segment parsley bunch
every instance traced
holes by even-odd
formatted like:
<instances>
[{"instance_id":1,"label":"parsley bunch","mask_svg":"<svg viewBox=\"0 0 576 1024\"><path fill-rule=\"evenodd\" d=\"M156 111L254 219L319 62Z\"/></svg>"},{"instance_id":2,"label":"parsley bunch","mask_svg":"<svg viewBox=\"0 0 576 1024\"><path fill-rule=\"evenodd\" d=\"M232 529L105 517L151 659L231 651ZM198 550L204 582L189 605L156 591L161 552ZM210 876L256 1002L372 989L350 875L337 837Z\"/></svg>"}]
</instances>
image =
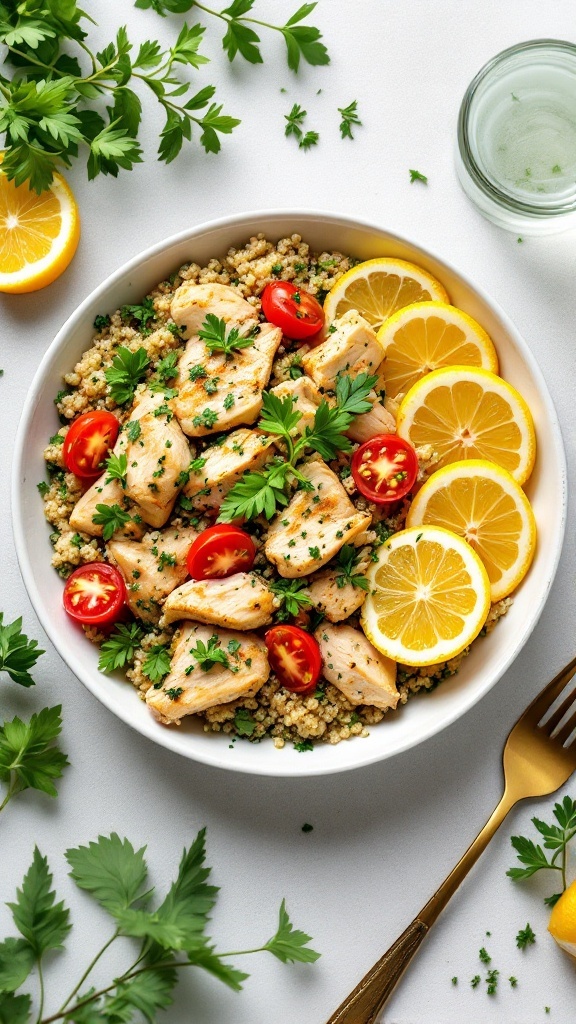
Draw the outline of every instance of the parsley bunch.
<instances>
[{"instance_id":1,"label":"parsley bunch","mask_svg":"<svg viewBox=\"0 0 576 1024\"><path fill-rule=\"evenodd\" d=\"M278 458L258 472L247 471L227 494L220 509L219 522L229 522L241 517L251 519L263 512L269 520L278 508L289 504L289 483L296 480L303 489L310 489L309 481L297 469L296 463L310 449L317 452L326 460L334 459L339 451L351 451L351 443L345 434L355 416L368 411L373 403L367 398L377 378L361 372L354 378L342 376L337 380L334 405L330 405L324 398L316 410L313 426L307 428L301 437L294 441L293 433L301 418L292 397L279 398L270 392L263 392L263 413L257 427L262 431L282 438L286 449L286 458Z\"/></svg>"},{"instance_id":2,"label":"parsley bunch","mask_svg":"<svg viewBox=\"0 0 576 1024\"><path fill-rule=\"evenodd\" d=\"M75 884L90 895L113 920L114 932L56 1011L44 1018L45 993L44 960L47 953L61 951L71 928L70 913L63 901L57 901L47 860L35 847L32 861L13 902L8 904L18 936L9 937L0 942L0 1020L26 1024L34 1018L40 1024L61 1020L78 1022L131 1021L137 1011L150 1022L155 1021L157 1011L170 1007L181 970L189 966L201 967L237 992L249 975L226 962L229 956L266 951L284 963L313 963L320 955L309 947L310 936L294 928L282 900L277 931L261 948L232 953L219 953L206 933L209 913L215 905L218 889L207 882L211 871L205 864L205 830L201 830L189 849L184 850L175 880L161 899L150 905L155 889L148 887L145 848L137 849L114 833L83 846L67 850L65 855ZM111 964L112 980L97 989L87 981L103 953L117 940L128 940L122 951L119 947ZM14 994L25 985L35 967L41 981L38 1005L32 1018L32 996L26 993Z\"/></svg>"},{"instance_id":3,"label":"parsley bunch","mask_svg":"<svg viewBox=\"0 0 576 1024\"><path fill-rule=\"evenodd\" d=\"M507 871L507 875L515 880L526 879L542 869L559 871L562 882L562 892L567 888L566 868L567 864L567 847L576 834L576 802L566 795L562 802L554 804L553 811L557 824L548 824L535 817L532 818L532 823L543 838L543 848L530 839L522 836L512 836L511 842L523 867L513 867ZM559 892L545 898L544 902L551 907L556 903L563 893ZM549 858L545 850L553 851Z\"/></svg>"}]
</instances>

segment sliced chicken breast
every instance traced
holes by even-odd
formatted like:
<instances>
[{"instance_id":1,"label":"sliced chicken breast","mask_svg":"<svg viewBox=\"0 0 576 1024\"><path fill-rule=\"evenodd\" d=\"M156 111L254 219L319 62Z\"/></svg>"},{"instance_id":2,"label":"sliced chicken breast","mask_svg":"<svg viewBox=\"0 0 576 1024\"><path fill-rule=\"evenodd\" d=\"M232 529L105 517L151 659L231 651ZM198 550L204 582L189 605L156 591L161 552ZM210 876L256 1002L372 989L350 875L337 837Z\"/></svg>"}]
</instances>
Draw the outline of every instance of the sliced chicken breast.
<instances>
[{"instance_id":1,"label":"sliced chicken breast","mask_svg":"<svg viewBox=\"0 0 576 1024\"><path fill-rule=\"evenodd\" d=\"M356 417L346 433L351 440L362 443L378 435L396 432L396 419L384 406L380 401L374 401L371 410Z\"/></svg>"},{"instance_id":2,"label":"sliced chicken breast","mask_svg":"<svg viewBox=\"0 0 576 1024\"><path fill-rule=\"evenodd\" d=\"M167 596L184 582L188 574L186 558L190 546L198 534L192 527L180 528L171 527L158 533L147 534L141 542L113 540L107 544L107 552L111 561L120 571L126 583L127 602L134 615L146 622L157 623L160 617L162 603Z\"/></svg>"},{"instance_id":3,"label":"sliced chicken breast","mask_svg":"<svg viewBox=\"0 0 576 1024\"><path fill-rule=\"evenodd\" d=\"M323 396L312 380L305 375L295 380L285 381L270 389L272 394L281 399L288 397L292 398L294 405L294 410L301 413L301 418L292 431L292 436L301 436L305 431L306 427L312 428L316 411L322 400Z\"/></svg>"},{"instance_id":4,"label":"sliced chicken breast","mask_svg":"<svg viewBox=\"0 0 576 1024\"><path fill-rule=\"evenodd\" d=\"M190 580L172 592L166 600L163 611L162 626L184 618L240 630L249 630L258 628L269 623L278 602L260 575L248 573L236 573L224 579L202 580Z\"/></svg>"},{"instance_id":5,"label":"sliced chicken breast","mask_svg":"<svg viewBox=\"0 0 576 1024\"><path fill-rule=\"evenodd\" d=\"M209 353L204 341L196 337L191 338L179 362L177 383L178 395L171 403L182 428L188 436L202 436L230 429L243 424L252 424L258 417L262 404L262 391L268 382L274 357L282 338L282 330L267 323L253 322L250 326L257 330L250 346L234 352L228 357L219 352Z\"/></svg>"},{"instance_id":6,"label":"sliced chicken breast","mask_svg":"<svg viewBox=\"0 0 576 1024\"><path fill-rule=\"evenodd\" d=\"M132 409L130 423L139 422L139 431L134 441L129 439L135 432L123 429L115 448L115 452L126 454L128 467L125 492L138 506L142 517L149 525L159 528L168 520L185 479L182 475L189 467L191 456L189 445L163 394L144 391Z\"/></svg>"},{"instance_id":7,"label":"sliced chicken breast","mask_svg":"<svg viewBox=\"0 0 576 1024\"><path fill-rule=\"evenodd\" d=\"M338 622L347 618L362 606L366 597L366 591L350 583L345 583L342 587L338 585L339 576L338 572L330 568L315 575L305 591L316 610L323 613L326 619L331 622ZM357 571L362 572L360 565Z\"/></svg>"},{"instance_id":8,"label":"sliced chicken breast","mask_svg":"<svg viewBox=\"0 0 576 1024\"><path fill-rule=\"evenodd\" d=\"M295 493L288 506L274 518L269 529L265 545L266 556L277 568L280 575L287 578L300 577L311 573L325 565L345 543L349 543L371 524L371 516L357 511L335 473L322 460L313 460L299 467L300 472L312 484L312 491L300 490Z\"/></svg>"},{"instance_id":9,"label":"sliced chicken breast","mask_svg":"<svg viewBox=\"0 0 576 1024\"><path fill-rule=\"evenodd\" d=\"M355 705L362 704L375 706L382 709L395 708L398 702L399 696L396 686L396 663L379 652L367 639L362 632L350 626L323 623L317 629L314 634L320 646L323 663L322 675L341 691L349 702Z\"/></svg>"},{"instance_id":10,"label":"sliced chicken breast","mask_svg":"<svg viewBox=\"0 0 576 1024\"><path fill-rule=\"evenodd\" d=\"M231 287L217 283L205 284L197 284L185 281L175 292L171 305L171 316L180 329L185 338L197 336L206 318L208 312L239 328L253 325L258 322L257 311L236 290Z\"/></svg>"},{"instance_id":11,"label":"sliced chicken breast","mask_svg":"<svg viewBox=\"0 0 576 1024\"><path fill-rule=\"evenodd\" d=\"M164 724L178 723L184 716L202 711L210 707L254 695L267 680L270 672L265 645L255 634L220 630L216 633L213 627L193 622L184 622L172 658L170 673L157 688L152 685L146 694L146 702L156 717ZM218 662L207 670L202 667L191 652L198 649L199 641L207 648L211 638L216 635L219 649L224 652L226 664Z\"/></svg>"},{"instance_id":12,"label":"sliced chicken breast","mask_svg":"<svg viewBox=\"0 0 576 1024\"><path fill-rule=\"evenodd\" d=\"M337 329L328 335L325 341L302 357L302 364L305 370L314 380L319 387L330 390L334 388L338 375L344 373L354 376L363 371L375 373L384 356L384 350L370 324L354 310L350 310L332 324Z\"/></svg>"},{"instance_id":13,"label":"sliced chicken breast","mask_svg":"<svg viewBox=\"0 0 576 1024\"><path fill-rule=\"evenodd\" d=\"M70 516L69 524L72 530L82 532L91 536L102 537L105 524L97 524L93 522L93 517L98 514L96 505L103 504L109 506L117 505L130 515L139 514L139 510L131 508L119 479L113 479L106 483L107 473L102 474L82 496L74 507ZM113 535L118 538L138 539L144 534L145 528L142 524L131 519Z\"/></svg>"},{"instance_id":14,"label":"sliced chicken breast","mask_svg":"<svg viewBox=\"0 0 576 1024\"><path fill-rule=\"evenodd\" d=\"M230 433L221 445L217 444L204 450L203 457L195 462L204 464L195 472L191 472L187 483L184 488L185 495L191 499L194 507L200 510L219 507L228 492L246 471L260 469L275 453L274 439L258 431L241 428Z\"/></svg>"}]
</instances>

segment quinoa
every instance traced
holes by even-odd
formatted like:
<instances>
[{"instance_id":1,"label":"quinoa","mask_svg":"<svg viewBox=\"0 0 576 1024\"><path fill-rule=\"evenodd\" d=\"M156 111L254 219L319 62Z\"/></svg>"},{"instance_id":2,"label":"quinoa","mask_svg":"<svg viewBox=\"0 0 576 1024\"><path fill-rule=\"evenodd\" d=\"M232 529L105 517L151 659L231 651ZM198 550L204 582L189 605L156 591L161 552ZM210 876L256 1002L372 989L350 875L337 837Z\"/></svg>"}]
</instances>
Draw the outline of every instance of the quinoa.
<instances>
[{"instance_id":1,"label":"quinoa","mask_svg":"<svg viewBox=\"0 0 576 1024\"><path fill-rule=\"evenodd\" d=\"M112 411L122 426L130 417L131 405L119 407L111 397L105 374L121 345L132 352L143 347L150 362L145 381L136 389L136 395L143 391L163 357L181 350L183 342L169 312L175 291L186 281L201 284L218 283L232 287L259 311L261 291L272 281L289 281L306 288L322 302L328 290L358 261L339 252L314 253L297 233L274 244L260 234L251 237L243 248L230 248L224 257L210 259L205 267L193 262L184 265L149 293L153 311L143 326L126 306L99 319L100 327L72 371L64 375L64 387L54 399L61 425L58 435L64 440L71 421L81 414L98 409ZM353 706L338 688L322 680L313 693L297 694L285 689L273 674L255 696L217 705L195 716L202 720L204 731L236 736L248 736L253 743L270 736L278 749L288 743L325 742L333 745L353 737L366 737L370 728L392 713L369 705ZM65 578L76 566L109 559L102 539L73 531L68 520L83 491L82 482L64 467L62 443L55 434L44 450L49 482L42 485L45 515L52 528L53 566ZM372 528L356 539L360 551L359 573L369 564L371 552L383 538L403 528L410 503L405 499L395 515L386 517L381 506L371 503L358 493L349 467L356 444L349 453L342 453L330 464L358 510L372 513ZM399 707L417 693L430 691L458 670L469 648L448 662L419 669L398 665ZM177 626L159 627L146 623L131 665L125 673L143 701L151 682L143 669L149 650L159 644L172 651L179 635ZM309 346L303 343L296 349L284 340L272 365L271 386L300 376L300 363ZM263 554L265 519L249 524L257 552L254 569L270 579L275 573ZM193 525L200 530L212 521L177 504L165 527ZM430 444L418 450L420 482L434 470L438 457ZM492 606L482 632L488 634L512 603L510 597ZM219 441L212 435L190 443L192 457ZM95 627L83 627L88 640L100 646L107 636ZM396 416L400 395L394 402L385 398L385 407ZM347 619L348 624L359 625L358 614ZM243 728L238 725L240 711Z\"/></svg>"}]
</instances>

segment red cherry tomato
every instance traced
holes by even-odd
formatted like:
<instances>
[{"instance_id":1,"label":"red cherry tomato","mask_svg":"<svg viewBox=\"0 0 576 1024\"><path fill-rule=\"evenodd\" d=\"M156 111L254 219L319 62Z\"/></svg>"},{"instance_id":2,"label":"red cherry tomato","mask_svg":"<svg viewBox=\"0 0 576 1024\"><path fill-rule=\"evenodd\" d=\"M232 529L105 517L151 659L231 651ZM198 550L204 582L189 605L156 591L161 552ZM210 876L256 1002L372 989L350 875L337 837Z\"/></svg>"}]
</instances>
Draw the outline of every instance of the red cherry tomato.
<instances>
[{"instance_id":1,"label":"red cherry tomato","mask_svg":"<svg viewBox=\"0 0 576 1024\"><path fill-rule=\"evenodd\" d=\"M282 685L293 692L302 693L309 691L316 685L321 672L322 662L319 645L313 636L297 626L289 625L277 625L266 631L265 638L270 666Z\"/></svg>"},{"instance_id":2,"label":"red cherry tomato","mask_svg":"<svg viewBox=\"0 0 576 1024\"><path fill-rule=\"evenodd\" d=\"M417 478L418 468L418 459L414 448L406 441L394 434L381 434L363 443L356 451L352 459L351 472L357 487L363 496L376 503L384 504L399 500L411 491Z\"/></svg>"},{"instance_id":3,"label":"red cherry tomato","mask_svg":"<svg viewBox=\"0 0 576 1024\"><path fill-rule=\"evenodd\" d=\"M286 337L295 340L303 340L311 337L320 331L324 323L324 316L322 308L314 296L290 282L278 281L267 285L262 296L262 307L267 320L276 326L280 327Z\"/></svg>"},{"instance_id":4,"label":"red cherry tomato","mask_svg":"<svg viewBox=\"0 0 576 1024\"><path fill-rule=\"evenodd\" d=\"M115 443L119 432L119 422L113 414L103 409L80 415L71 426L64 440L63 457L67 469L82 479L94 479L102 473L104 460Z\"/></svg>"},{"instance_id":5,"label":"red cherry tomato","mask_svg":"<svg viewBox=\"0 0 576 1024\"><path fill-rule=\"evenodd\" d=\"M85 624L103 624L115 621L120 617L123 610L126 594L124 580L116 568L106 563L94 562L82 566L73 571L66 581L63 597L64 609L74 619Z\"/></svg>"},{"instance_id":6,"label":"red cherry tomato","mask_svg":"<svg viewBox=\"0 0 576 1024\"><path fill-rule=\"evenodd\" d=\"M228 577L237 572L250 570L254 562L256 551L253 541L249 534L235 526L227 524L221 524L206 529L196 539L190 547L187 557L188 570L191 577L196 580Z\"/></svg>"}]
</instances>

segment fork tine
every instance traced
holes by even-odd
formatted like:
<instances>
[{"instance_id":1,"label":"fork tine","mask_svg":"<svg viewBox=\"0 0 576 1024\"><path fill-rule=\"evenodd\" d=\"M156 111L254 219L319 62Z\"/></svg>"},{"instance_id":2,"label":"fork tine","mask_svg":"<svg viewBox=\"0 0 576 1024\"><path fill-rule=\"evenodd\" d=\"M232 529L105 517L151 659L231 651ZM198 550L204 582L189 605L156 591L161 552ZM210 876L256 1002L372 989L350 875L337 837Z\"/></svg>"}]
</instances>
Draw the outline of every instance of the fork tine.
<instances>
[{"instance_id":1,"label":"fork tine","mask_svg":"<svg viewBox=\"0 0 576 1024\"><path fill-rule=\"evenodd\" d=\"M559 724L574 702L576 695L576 691L572 690L570 693L558 708L542 726L545 731L550 735Z\"/></svg>"},{"instance_id":2,"label":"fork tine","mask_svg":"<svg viewBox=\"0 0 576 1024\"><path fill-rule=\"evenodd\" d=\"M576 713L574 713L568 721L558 732L553 738L558 741L563 745L564 745L576 727Z\"/></svg>"},{"instance_id":3,"label":"fork tine","mask_svg":"<svg viewBox=\"0 0 576 1024\"><path fill-rule=\"evenodd\" d=\"M522 717L526 720L531 721L537 725L570 680L576 672L576 657L574 657L553 679L548 685L531 703Z\"/></svg>"}]
</instances>

